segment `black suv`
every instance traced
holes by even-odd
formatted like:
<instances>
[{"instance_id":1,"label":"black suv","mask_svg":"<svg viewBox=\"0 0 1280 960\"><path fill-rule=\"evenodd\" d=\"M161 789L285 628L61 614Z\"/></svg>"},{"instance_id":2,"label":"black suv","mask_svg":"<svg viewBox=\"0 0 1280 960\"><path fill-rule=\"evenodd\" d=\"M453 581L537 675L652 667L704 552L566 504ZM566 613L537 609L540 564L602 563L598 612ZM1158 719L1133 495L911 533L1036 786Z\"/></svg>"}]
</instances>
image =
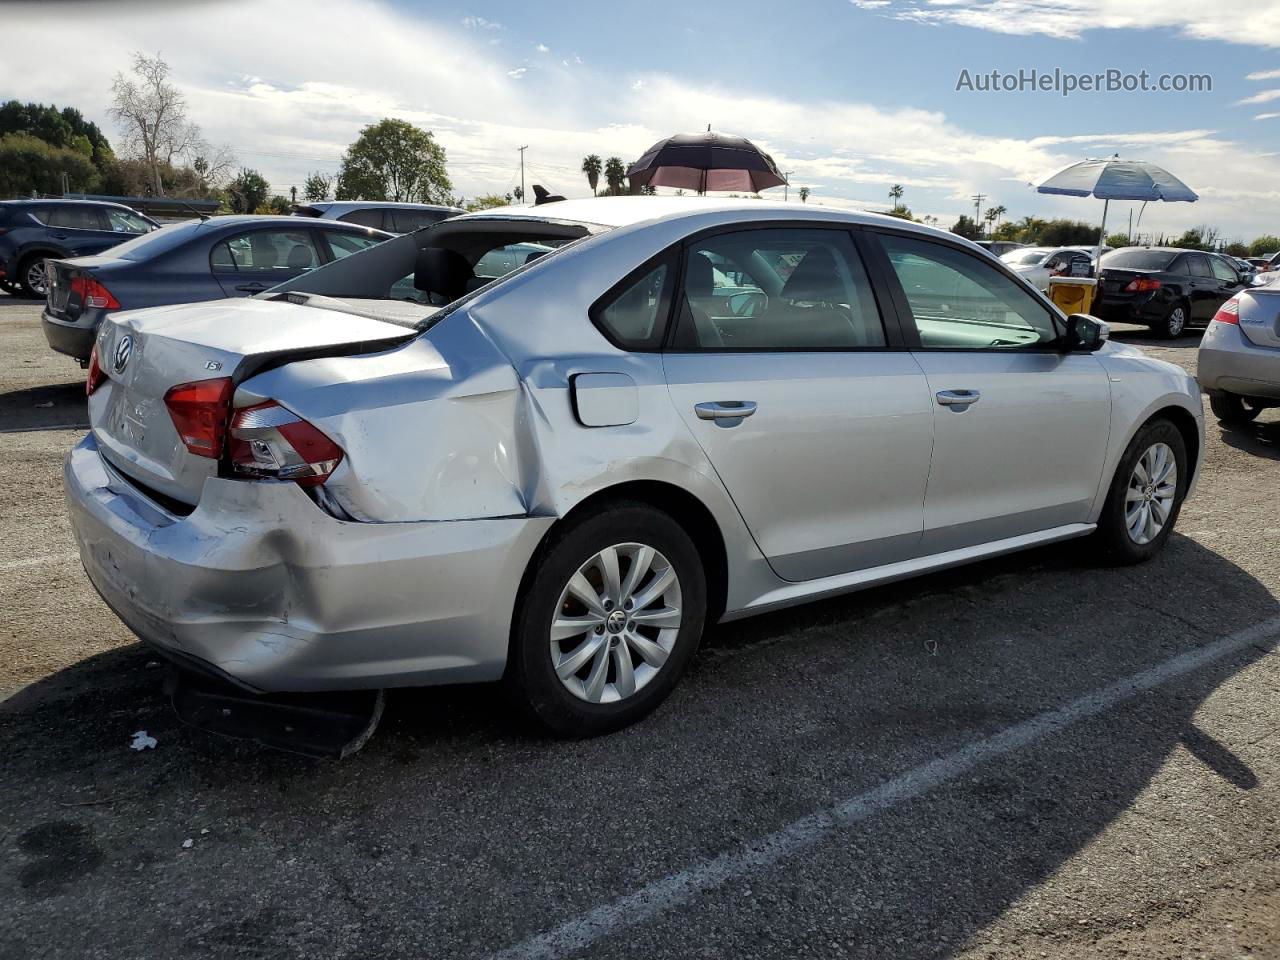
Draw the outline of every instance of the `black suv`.
<instances>
[{"instance_id":1,"label":"black suv","mask_svg":"<svg viewBox=\"0 0 1280 960\"><path fill-rule=\"evenodd\" d=\"M96 254L125 241L158 228L158 223L126 206L109 202L57 199L0 201L0 287L12 294L22 293L31 298L44 299L48 291L44 259L74 257Z\"/></svg>"}]
</instances>

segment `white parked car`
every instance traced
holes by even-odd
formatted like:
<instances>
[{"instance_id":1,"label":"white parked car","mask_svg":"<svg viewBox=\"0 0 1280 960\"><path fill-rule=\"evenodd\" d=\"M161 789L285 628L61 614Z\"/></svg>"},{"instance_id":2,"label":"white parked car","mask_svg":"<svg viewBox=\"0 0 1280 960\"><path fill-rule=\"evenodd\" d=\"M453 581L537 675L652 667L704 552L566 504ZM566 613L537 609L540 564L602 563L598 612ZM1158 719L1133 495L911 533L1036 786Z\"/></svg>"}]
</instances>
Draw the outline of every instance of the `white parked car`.
<instances>
[{"instance_id":1,"label":"white parked car","mask_svg":"<svg viewBox=\"0 0 1280 960\"><path fill-rule=\"evenodd\" d=\"M1054 276L1086 276L1092 261L1091 253L1079 247L1030 247L1006 253L1001 259L1013 270L1024 277L1039 290L1048 292L1050 278Z\"/></svg>"},{"instance_id":2,"label":"white parked car","mask_svg":"<svg viewBox=\"0 0 1280 960\"><path fill-rule=\"evenodd\" d=\"M620 196L468 214L355 254L257 297L117 313L104 321L88 376L90 432L66 459L66 496L85 571L108 603L141 638L178 663L260 692L311 691L502 680L531 717L566 735L602 733L638 719L667 697L695 653L704 626L1046 543L1091 536L1099 552L1122 563L1148 560L1166 543L1202 459L1203 415L1198 385L1180 368L1107 340L1106 325L1086 315L1066 316L975 245L944 232L889 217L805 205ZM490 281L474 272L489 252L538 243L517 269Z\"/></svg>"}]
</instances>

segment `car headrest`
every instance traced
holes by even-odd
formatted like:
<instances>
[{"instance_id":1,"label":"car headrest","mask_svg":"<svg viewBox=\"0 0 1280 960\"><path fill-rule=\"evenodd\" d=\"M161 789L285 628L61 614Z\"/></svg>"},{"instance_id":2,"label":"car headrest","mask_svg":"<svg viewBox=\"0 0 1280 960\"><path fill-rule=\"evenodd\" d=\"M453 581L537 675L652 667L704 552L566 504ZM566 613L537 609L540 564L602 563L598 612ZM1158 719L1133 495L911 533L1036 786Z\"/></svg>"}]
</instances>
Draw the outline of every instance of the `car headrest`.
<instances>
[{"instance_id":1,"label":"car headrest","mask_svg":"<svg viewBox=\"0 0 1280 960\"><path fill-rule=\"evenodd\" d=\"M253 268L258 269L275 267L278 261L278 255L275 245L266 234L253 234L250 239Z\"/></svg>"},{"instance_id":2,"label":"car headrest","mask_svg":"<svg viewBox=\"0 0 1280 960\"><path fill-rule=\"evenodd\" d=\"M714 270L712 262L704 253L694 253L689 259L685 284L687 295L695 297L711 297L714 285Z\"/></svg>"},{"instance_id":3,"label":"car headrest","mask_svg":"<svg viewBox=\"0 0 1280 960\"><path fill-rule=\"evenodd\" d=\"M287 266L291 269L304 269L312 266L313 260L311 250L307 247L301 244L296 244L290 251L287 260Z\"/></svg>"},{"instance_id":4,"label":"car headrest","mask_svg":"<svg viewBox=\"0 0 1280 960\"><path fill-rule=\"evenodd\" d=\"M781 292L782 297L793 302L817 302L834 303L844 301L845 294L833 255L826 247L815 247L807 252L785 283Z\"/></svg>"},{"instance_id":5,"label":"car headrest","mask_svg":"<svg viewBox=\"0 0 1280 960\"><path fill-rule=\"evenodd\" d=\"M473 270L465 258L455 251L436 247L425 247L418 252L415 267L414 287L421 291L440 295L450 302L463 296L468 290L468 284L474 277Z\"/></svg>"}]
</instances>

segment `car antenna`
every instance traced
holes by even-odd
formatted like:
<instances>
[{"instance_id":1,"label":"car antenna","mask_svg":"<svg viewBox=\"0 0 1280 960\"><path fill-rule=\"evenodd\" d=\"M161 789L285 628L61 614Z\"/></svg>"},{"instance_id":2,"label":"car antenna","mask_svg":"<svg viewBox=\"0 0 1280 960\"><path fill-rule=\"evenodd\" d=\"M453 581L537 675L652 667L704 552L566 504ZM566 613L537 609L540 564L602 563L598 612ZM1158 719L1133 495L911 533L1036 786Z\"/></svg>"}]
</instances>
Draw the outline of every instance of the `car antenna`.
<instances>
[{"instance_id":1,"label":"car antenna","mask_svg":"<svg viewBox=\"0 0 1280 960\"><path fill-rule=\"evenodd\" d=\"M206 213L199 211L183 200L179 199L178 202L188 211L194 214L203 222L209 220L210 216Z\"/></svg>"}]
</instances>

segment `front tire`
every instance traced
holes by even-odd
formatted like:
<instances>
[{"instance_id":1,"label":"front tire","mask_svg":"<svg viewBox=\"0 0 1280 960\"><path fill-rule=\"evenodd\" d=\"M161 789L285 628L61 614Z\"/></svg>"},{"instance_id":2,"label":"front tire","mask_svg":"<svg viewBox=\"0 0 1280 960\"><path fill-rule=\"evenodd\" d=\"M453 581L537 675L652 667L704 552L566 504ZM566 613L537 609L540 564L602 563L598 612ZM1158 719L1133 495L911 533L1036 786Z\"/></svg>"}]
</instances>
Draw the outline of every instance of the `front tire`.
<instances>
[{"instance_id":1,"label":"front tire","mask_svg":"<svg viewBox=\"0 0 1280 960\"><path fill-rule=\"evenodd\" d=\"M505 683L518 706L539 724L564 737L589 737L617 730L642 718L665 700L682 676L700 641L706 614L706 576L697 549L682 527L669 515L640 502L615 503L571 521L545 544L531 563L531 574L516 607Z\"/></svg>"},{"instance_id":2,"label":"front tire","mask_svg":"<svg viewBox=\"0 0 1280 960\"><path fill-rule=\"evenodd\" d=\"M1246 425L1256 419L1263 409L1263 405L1239 396L1221 391L1210 391L1209 396L1210 407L1213 413L1222 423L1232 426Z\"/></svg>"},{"instance_id":3,"label":"front tire","mask_svg":"<svg viewBox=\"0 0 1280 960\"><path fill-rule=\"evenodd\" d=\"M1145 424L1133 438L1117 466L1099 522L1095 537L1105 557L1115 563L1130 564L1145 562L1158 553L1168 539L1177 520L1186 491L1189 475L1186 445L1180 432L1169 420L1157 419Z\"/></svg>"}]
</instances>

